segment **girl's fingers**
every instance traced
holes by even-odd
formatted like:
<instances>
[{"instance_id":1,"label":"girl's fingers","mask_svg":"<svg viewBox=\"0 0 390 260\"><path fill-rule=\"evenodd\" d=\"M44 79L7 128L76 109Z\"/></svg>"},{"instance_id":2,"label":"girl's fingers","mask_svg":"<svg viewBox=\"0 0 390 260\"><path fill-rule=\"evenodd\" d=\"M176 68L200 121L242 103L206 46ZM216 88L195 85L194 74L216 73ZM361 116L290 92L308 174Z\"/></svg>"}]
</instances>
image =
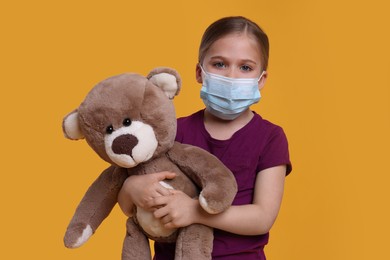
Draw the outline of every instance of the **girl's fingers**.
<instances>
[{"instance_id":1,"label":"girl's fingers","mask_svg":"<svg viewBox=\"0 0 390 260\"><path fill-rule=\"evenodd\" d=\"M172 172L166 171L161 172L155 173L155 175L158 181L161 181L167 179L172 179L177 176L176 175L176 174Z\"/></svg>"},{"instance_id":2,"label":"girl's fingers","mask_svg":"<svg viewBox=\"0 0 390 260\"><path fill-rule=\"evenodd\" d=\"M170 189L167 188L162 185L161 186L161 182L159 186L157 189L157 191L158 195L163 196L169 196L171 193Z\"/></svg>"},{"instance_id":3,"label":"girl's fingers","mask_svg":"<svg viewBox=\"0 0 390 260\"><path fill-rule=\"evenodd\" d=\"M146 206L149 208L156 208L158 209L165 205L167 202L167 197L165 196L158 196L153 198L152 198L146 202Z\"/></svg>"},{"instance_id":4,"label":"girl's fingers","mask_svg":"<svg viewBox=\"0 0 390 260\"><path fill-rule=\"evenodd\" d=\"M165 215L167 216L162 217L160 221L161 221L161 223L165 225L166 224L170 223L172 220L170 216L169 215Z\"/></svg>"},{"instance_id":5,"label":"girl's fingers","mask_svg":"<svg viewBox=\"0 0 390 260\"><path fill-rule=\"evenodd\" d=\"M167 214L169 213L167 209L165 208L167 207L162 207L160 208L156 210L155 210L153 214L155 218L160 219L169 215Z\"/></svg>"},{"instance_id":6,"label":"girl's fingers","mask_svg":"<svg viewBox=\"0 0 390 260\"><path fill-rule=\"evenodd\" d=\"M172 172L164 171L165 172L160 172L155 175L157 179L159 182L158 188L156 190L159 195L163 196L167 196L171 194L170 191L171 188L164 183L163 181L167 179L172 179L176 177L176 174Z\"/></svg>"}]
</instances>

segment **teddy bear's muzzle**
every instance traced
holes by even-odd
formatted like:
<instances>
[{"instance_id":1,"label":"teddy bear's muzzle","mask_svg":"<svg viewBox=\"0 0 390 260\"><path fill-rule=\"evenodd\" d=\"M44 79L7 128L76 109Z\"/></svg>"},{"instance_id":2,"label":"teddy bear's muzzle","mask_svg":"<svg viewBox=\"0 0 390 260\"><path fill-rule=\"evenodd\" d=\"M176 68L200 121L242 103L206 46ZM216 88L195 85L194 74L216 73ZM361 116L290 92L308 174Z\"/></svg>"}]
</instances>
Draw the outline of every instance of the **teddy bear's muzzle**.
<instances>
[{"instance_id":1,"label":"teddy bear's muzzle","mask_svg":"<svg viewBox=\"0 0 390 260\"><path fill-rule=\"evenodd\" d=\"M138 143L138 139L133 135L129 134L125 134L117 137L113 140L112 147L112 151L116 154L125 154L130 156L133 157L132 154L133 149Z\"/></svg>"}]
</instances>

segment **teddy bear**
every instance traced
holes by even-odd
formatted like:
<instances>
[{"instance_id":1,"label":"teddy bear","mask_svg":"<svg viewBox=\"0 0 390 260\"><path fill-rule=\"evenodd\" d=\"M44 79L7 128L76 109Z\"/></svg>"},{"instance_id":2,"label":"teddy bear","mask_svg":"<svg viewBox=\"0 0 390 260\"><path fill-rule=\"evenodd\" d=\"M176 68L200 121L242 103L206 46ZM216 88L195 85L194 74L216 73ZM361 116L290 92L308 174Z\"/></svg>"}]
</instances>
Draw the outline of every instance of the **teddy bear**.
<instances>
[{"instance_id":1,"label":"teddy bear","mask_svg":"<svg viewBox=\"0 0 390 260\"><path fill-rule=\"evenodd\" d=\"M64 238L65 247L74 248L81 246L92 236L104 219L108 216L117 202L118 193L127 177L133 175L140 175L164 171L174 172L177 177L161 182L165 187L182 191L193 198L197 198L203 210L211 214L217 214L227 209L231 204L237 192L237 186L234 174L214 156L201 148L176 142L176 115L172 99L179 93L181 86L181 78L176 70L166 67L159 67L152 70L147 77L134 73L125 73L105 79L92 88L78 108L66 115L63 120L62 126L65 137L72 140L85 139L89 146L104 160L110 164L89 187L77 208L67 228ZM198 223L177 229L167 229L149 211L134 207L132 216L127 219L125 236L122 253L122 260L142 260L151 258L148 238L160 242L176 242L175 260L188 259L211 259L213 232L211 228Z\"/></svg>"}]
</instances>

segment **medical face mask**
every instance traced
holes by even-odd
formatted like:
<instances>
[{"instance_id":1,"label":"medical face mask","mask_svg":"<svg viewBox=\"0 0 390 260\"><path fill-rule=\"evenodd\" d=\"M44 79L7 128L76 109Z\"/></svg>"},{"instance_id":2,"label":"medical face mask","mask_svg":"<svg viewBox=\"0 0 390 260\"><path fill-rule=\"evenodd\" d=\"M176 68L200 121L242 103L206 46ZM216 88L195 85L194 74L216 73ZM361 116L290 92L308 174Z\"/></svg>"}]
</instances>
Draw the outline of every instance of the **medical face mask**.
<instances>
[{"instance_id":1,"label":"medical face mask","mask_svg":"<svg viewBox=\"0 0 390 260\"><path fill-rule=\"evenodd\" d=\"M264 70L259 78L231 78L209 73L203 70L202 65L201 67L203 74L203 84L200 93L200 95L206 107L206 110L218 118L225 120L232 120L236 118L246 110L253 104L258 102L260 100L261 96L258 85L259 80L261 79L265 72Z\"/></svg>"}]
</instances>

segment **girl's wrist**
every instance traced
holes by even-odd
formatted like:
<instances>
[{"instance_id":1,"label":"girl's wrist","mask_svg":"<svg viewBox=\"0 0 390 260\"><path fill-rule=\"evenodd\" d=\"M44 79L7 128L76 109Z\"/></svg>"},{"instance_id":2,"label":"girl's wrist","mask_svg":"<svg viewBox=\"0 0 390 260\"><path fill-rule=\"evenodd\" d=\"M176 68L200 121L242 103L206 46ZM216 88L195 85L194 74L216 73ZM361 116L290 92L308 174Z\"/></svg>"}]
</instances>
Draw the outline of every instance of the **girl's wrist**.
<instances>
[{"instance_id":1,"label":"girl's wrist","mask_svg":"<svg viewBox=\"0 0 390 260\"><path fill-rule=\"evenodd\" d=\"M206 225L208 216L210 216L209 213L208 213L203 209L198 200L196 200L196 208L194 216L194 223L196 223Z\"/></svg>"}]
</instances>

